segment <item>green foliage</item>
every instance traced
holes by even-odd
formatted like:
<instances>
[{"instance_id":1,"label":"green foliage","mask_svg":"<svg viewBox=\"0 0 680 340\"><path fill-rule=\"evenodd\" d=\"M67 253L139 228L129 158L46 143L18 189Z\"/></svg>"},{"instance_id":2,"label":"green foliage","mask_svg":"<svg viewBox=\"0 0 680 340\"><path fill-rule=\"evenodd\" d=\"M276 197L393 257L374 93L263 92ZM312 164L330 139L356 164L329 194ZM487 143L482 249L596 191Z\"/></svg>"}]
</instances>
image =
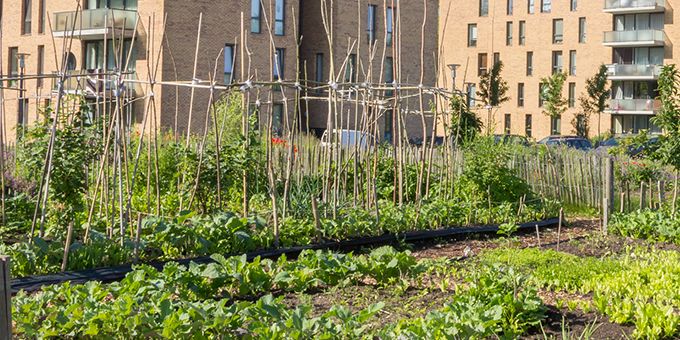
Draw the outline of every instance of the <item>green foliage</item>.
<instances>
[{"instance_id":1,"label":"green foliage","mask_svg":"<svg viewBox=\"0 0 680 340\"><path fill-rule=\"evenodd\" d=\"M680 170L680 75L675 65L666 65L663 68L658 81L659 98L662 105L660 112L653 118L653 122L663 130L664 134L660 139L660 146L657 153L658 158L668 165L673 166L676 170Z\"/></svg>"},{"instance_id":2,"label":"green foliage","mask_svg":"<svg viewBox=\"0 0 680 340\"><path fill-rule=\"evenodd\" d=\"M499 61L493 65L490 71L484 74L480 77L480 89L477 94L485 105L488 105L492 107L498 107L510 99L507 95L509 88L507 82L503 79L501 75L503 68L503 63Z\"/></svg>"},{"instance_id":3,"label":"green foliage","mask_svg":"<svg viewBox=\"0 0 680 340\"><path fill-rule=\"evenodd\" d=\"M680 244L680 220L672 218L671 212L667 210L659 210L655 211L647 210L636 211L626 214L613 214L609 228L611 232L627 237Z\"/></svg>"},{"instance_id":4,"label":"green foliage","mask_svg":"<svg viewBox=\"0 0 680 340\"><path fill-rule=\"evenodd\" d=\"M482 126L482 122L475 112L471 110L465 100L461 97L457 96L453 96L450 103L451 112L453 113L450 128L451 129L450 134L457 145L463 145L473 141L480 134Z\"/></svg>"},{"instance_id":5,"label":"green foliage","mask_svg":"<svg viewBox=\"0 0 680 340\"><path fill-rule=\"evenodd\" d=\"M563 90L567 75L563 72L558 72L546 78L541 78L542 89L540 95L543 101L543 113L548 116L555 118L560 117L567 109L567 102L563 95Z\"/></svg>"},{"instance_id":6,"label":"green foliage","mask_svg":"<svg viewBox=\"0 0 680 340\"><path fill-rule=\"evenodd\" d=\"M577 135L585 137L589 135L590 126L589 126L591 114L598 114L598 122L601 115L606 108L607 102L611 95L611 91L609 88L609 83L607 75L607 65L600 65L597 73L593 77L586 79L586 93L582 94L579 99L581 108L581 111L577 114L572 122L576 131Z\"/></svg>"}]
</instances>

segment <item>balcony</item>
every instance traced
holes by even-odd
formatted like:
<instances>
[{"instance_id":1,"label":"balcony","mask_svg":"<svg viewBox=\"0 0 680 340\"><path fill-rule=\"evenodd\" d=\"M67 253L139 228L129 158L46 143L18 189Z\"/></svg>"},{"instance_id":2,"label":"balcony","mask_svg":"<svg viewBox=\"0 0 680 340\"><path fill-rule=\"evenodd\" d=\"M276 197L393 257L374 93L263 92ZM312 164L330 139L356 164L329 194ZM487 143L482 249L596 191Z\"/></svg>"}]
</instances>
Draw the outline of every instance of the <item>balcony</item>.
<instances>
[{"instance_id":1,"label":"balcony","mask_svg":"<svg viewBox=\"0 0 680 340\"><path fill-rule=\"evenodd\" d=\"M604 12L608 13L617 14L651 13L658 12L664 12L666 7L666 0L605 0Z\"/></svg>"},{"instance_id":2,"label":"balcony","mask_svg":"<svg viewBox=\"0 0 680 340\"><path fill-rule=\"evenodd\" d=\"M620 47L656 46L664 46L667 39L665 32L661 30L630 30L628 31L613 31L605 32L603 42L605 46Z\"/></svg>"},{"instance_id":3,"label":"balcony","mask_svg":"<svg viewBox=\"0 0 680 340\"><path fill-rule=\"evenodd\" d=\"M610 80L657 80L661 72L662 65L647 65L625 64L611 64L607 66L607 75Z\"/></svg>"},{"instance_id":4,"label":"balcony","mask_svg":"<svg viewBox=\"0 0 680 340\"><path fill-rule=\"evenodd\" d=\"M93 98L102 97L105 93L108 98L113 98L116 87L115 77L107 74L105 70L74 70L68 72L64 85L64 92L68 94L81 95L87 98ZM125 83L127 96L138 97L142 95L142 87L137 83ZM54 73L52 88L55 92L57 89L57 83L58 75ZM127 79L136 79L135 73L124 75Z\"/></svg>"},{"instance_id":5,"label":"balcony","mask_svg":"<svg viewBox=\"0 0 680 340\"><path fill-rule=\"evenodd\" d=\"M609 106L606 111L607 113L623 115L627 114L650 115L656 114L661 109L661 104L659 100L651 99L613 99L609 101Z\"/></svg>"},{"instance_id":6,"label":"balcony","mask_svg":"<svg viewBox=\"0 0 680 340\"><path fill-rule=\"evenodd\" d=\"M53 32L53 37L68 37L72 35L78 38L86 40L95 40L102 39L106 36L113 37L115 32L118 38L122 34L126 37L132 37L137 23L137 12L126 10L101 8L99 9L84 10L80 12L75 11L65 12L59 12L54 14L54 21L55 25Z\"/></svg>"}]
</instances>

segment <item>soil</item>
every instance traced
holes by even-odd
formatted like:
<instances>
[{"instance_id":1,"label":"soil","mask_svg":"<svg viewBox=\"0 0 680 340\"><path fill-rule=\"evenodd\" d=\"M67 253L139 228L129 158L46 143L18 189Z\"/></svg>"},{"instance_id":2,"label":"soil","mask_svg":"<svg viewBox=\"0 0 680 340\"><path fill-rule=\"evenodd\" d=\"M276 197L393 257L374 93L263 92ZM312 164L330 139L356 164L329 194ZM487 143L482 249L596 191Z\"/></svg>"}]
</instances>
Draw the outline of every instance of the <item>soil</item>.
<instances>
[{"instance_id":1,"label":"soil","mask_svg":"<svg viewBox=\"0 0 680 340\"><path fill-rule=\"evenodd\" d=\"M536 329L525 336L524 338L531 339L563 339L565 334L567 339L630 339L634 330L634 326L622 325L610 322L606 317L593 313L584 313L578 309L571 311L564 309L559 309L553 305L548 305L547 317L542 324L542 328Z\"/></svg>"}]
</instances>

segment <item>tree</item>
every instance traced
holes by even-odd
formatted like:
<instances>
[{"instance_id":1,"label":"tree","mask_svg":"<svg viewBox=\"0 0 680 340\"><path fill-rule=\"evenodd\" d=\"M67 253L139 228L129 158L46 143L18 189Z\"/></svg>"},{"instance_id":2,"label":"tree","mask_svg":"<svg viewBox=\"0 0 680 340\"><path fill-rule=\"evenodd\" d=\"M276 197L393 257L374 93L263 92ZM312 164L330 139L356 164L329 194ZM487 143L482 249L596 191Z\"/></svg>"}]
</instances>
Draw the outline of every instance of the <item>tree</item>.
<instances>
[{"instance_id":1,"label":"tree","mask_svg":"<svg viewBox=\"0 0 680 340\"><path fill-rule=\"evenodd\" d=\"M510 99L507 95L509 88L507 82L502 78L501 73L503 69L503 63L498 60L493 66L490 72L483 74L480 78L480 89L477 93L483 103L489 110L489 116L487 122L487 127L489 134L491 131L492 109L498 107Z\"/></svg>"},{"instance_id":2,"label":"tree","mask_svg":"<svg viewBox=\"0 0 680 340\"><path fill-rule=\"evenodd\" d=\"M482 123L478 116L472 111L470 109L463 97L455 96L451 100L450 104L451 106L451 110L454 114L452 118L451 127L451 134L456 145L460 145L472 140L481 132Z\"/></svg>"},{"instance_id":3,"label":"tree","mask_svg":"<svg viewBox=\"0 0 680 340\"><path fill-rule=\"evenodd\" d=\"M582 111L578 113L572 122L576 133L580 136L587 137L589 133L589 125L591 114L598 114L598 135L601 135L601 115L607 107L607 101L610 97L611 91L608 86L607 69L607 65L601 65L597 73L591 78L587 79L586 84L586 92L580 96L579 100Z\"/></svg>"},{"instance_id":4,"label":"tree","mask_svg":"<svg viewBox=\"0 0 680 340\"><path fill-rule=\"evenodd\" d=\"M567 101L563 95L563 88L567 75L562 72L554 73L551 77L541 79L541 91L540 96L543 102L543 113L552 118L560 118L563 113L567 110Z\"/></svg>"},{"instance_id":5,"label":"tree","mask_svg":"<svg viewBox=\"0 0 680 340\"><path fill-rule=\"evenodd\" d=\"M672 166L676 171L676 178L672 206L672 210L673 218L675 215L675 206L677 199L677 178L680 167L680 75L678 70L675 65L667 65L663 67L658 82L659 99L661 102L661 109L657 115L653 118L653 122L664 131L664 135L660 138L659 147L656 153L657 158L661 160L664 164Z\"/></svg>"}]
</instances>

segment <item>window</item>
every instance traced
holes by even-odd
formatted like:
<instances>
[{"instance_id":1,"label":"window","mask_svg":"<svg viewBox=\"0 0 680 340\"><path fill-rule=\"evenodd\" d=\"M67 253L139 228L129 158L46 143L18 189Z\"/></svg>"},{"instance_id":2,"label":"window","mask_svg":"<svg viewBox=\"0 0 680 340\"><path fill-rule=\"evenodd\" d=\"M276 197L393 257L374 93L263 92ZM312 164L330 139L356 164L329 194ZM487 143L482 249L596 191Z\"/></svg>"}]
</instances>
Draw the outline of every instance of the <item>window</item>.
<instances>
[{"instance_id":1,"label":"window","mask_svg":"<svg viewBox=\"0 0 680 340\"><path fill-rule=\"evenodd\" d=\"M532 137L532 115L530 114L526 114L525 117L525 135L528 137Z\"/></svg>"},{"instance_id":2,"label":"window","mask_svg":"<svg viewBox=\"0 0 680 340\"><path fill-rule=\"evenodd\" d=\"M44 75L44 45L39 45L37 49L37 66L36 68L38 77L36 81L37 83L37 87L41 88L43 85L43 80L40 76Z\"/></svg>"},{"instance_id":3,"label":"window","mask_svg":"<svg viewBox=\"0 0 680 340\"><path fill-rule=\"evenodd\" d=\"M568 84L568 106L569 108L573 108L575 107L576 97L575 99L576 93L576 84L572 82Z\"/></svg>"},{"instance_id":4,"label":"window","mask_svg":"<svg viewBox=\"0 0 680 340\"><path fill-rule=\"evenodd\" d=\"M235 61L235 46L231 44L226 44L224 48L224 84L231 84L233 81L233 76Z\"/></svg>"},{"instance_id":5,"label":"window","mask_svg":"<svg viewBox=\"0 0 680 340\"><path fill-rule=\"evenodd\" d=\"M491 65L495 65L501 61L500 58L500 54L499 52L495 52L493 55L493 64Z\"/></svg>"},{"instance_id":6,"label":"window","mask_svg":"<svg viewBox=\"0 0 680 340\"><path fill-rule=\"evenodd\" d=\"M579 19L579 43L585 43L586 39L586 18L582 17L580 18Z\"/></svg>"},{"instance_id":7,"label":"window","mask_svg":"<svg viewBox=\"0 0 680 340\"><path fill-rule=\"evenodd\" d=\"M507 15L513 15L514 0L507 0L507 7L506 11Z\"/></svg>"},{"instance_id":8,"label":"window","mask_svg":"<svg viewBox=\"0 0 680 340\"><path fill-rule=\"evenodd\" d=\"M356 81L356 76L357 72L356 67L356 54L349 54L345 70L345 82L350 83L355 83Z\"/></svg>"},{"instance_id":9,"label":"window","mask_svg":"<svg viewBox=\"0 0 680 340\"><path fill-rule=\"evenodd\" d=\"M261 15L262 9L260 0L251 0L251 32L254 33L261 33Z\"/></svg>"},{"instance_id":10,"label":"window","mask_svg":"<svg viewBox=\"0 0 680 340\"><path fill-rule=\"evenodd\" d=\"M527 10L528 14L534 14L535 12L535 5L534 1L536 0L528 0L527 5Z\"/></svg>"},{"instance_id":11,"label":"window","mask_svg":"<svg viewBox=\"0 0 680 340\"><path fill-rule=\"evenodd\" d=\"M282 134L282 126L284 111L284 104L282 103L274 103L272 106L272 130L275 134L280 135Z\"/></svg>"},{"instance_id":12,"label":"window","mask_svg":"<svg viewBox=\"0 0 680 340\"><path fill-rule=\"evenodd\" d=\"M132 45L132 39L125 39L121 47L119 41L116 41L114 49L114 41L110 39L107 42L107 46L108 56L106 60L104 58L104 46L105 42L103 40L97 41L89 41L85 43L84 69L89 70L102 70L106 68L108 70L117 70L127 66L128 70L135 70L135 59L136 61L135 51L130 52ZM122 47L123 60L121 60L117 57L118 53L110 53L116 48L120 49ZM71 63L72 54L67 57L69 58L68 63ZM73 63L75 64L75 59L73 56ZM128 55L131 58L128 60ZM73 67L75 70L75 65Z\"/></svg>"},{"instance_id":13,"label":"window","mask_svg":"<svg viewBox=\"0 0 680 340\"><path fill-rule=\"evenodd\" d=\"M87 0L86 5L87 9L107 8L129 10L137 10L137 0Z\"/></svg>"},{"instance_id":14,"label":"window","mask_svg":"<svg viewBox=\"0 0 680 340\"><path fill-rule=\"evenodd\" d=\"M285 60L285 49L283 48L276 48L276 51L274 57L274 62L273 75L275 80L279 80L284 78Z\"/></svg>"},{"instance_id":15,"label":"window","mask_svg":"<svg viewBox=\"0 0 680 340\"><path fill-rule=\"evenodd\" d=\"M518 83L517 98L517 106L520 107L524 107L524 93L525 87L524 83Z\"/></svg>"},{"instance_id":16,"label":"window","mask_svg":"<svg viewBox=\"0 0 680 340\"><path fill-rule=\"evenodd\" d=\"M394 29L394 8L390 7L387 7L386 16L386 25L387 23L386 32L386 42L387 46L392 46L393 37ZM476 31L475 33L475 43L476 41Z\"/></svg>"},{"instance_id":17,"label":"window","mask_svg":"<svg viewBox=\"0 0 680 340\"><path fill-rule=\"evenodd\" d=\"M368 43L371 44L375 43L376 39L376 18L377 6L375 5L368 5L367 29L367 33Z\"/></svg>"},{"instance_id":18,"label":"window","mask_svg":"<svg viewBox=\"0 0 680 340\"><path fill-rule=\"evenodd\" d=\"M575 50L571 50L569 53L569 75L574 76L576 75L576 52Z\"/></svg>"},{"instance_id":19,"label":"window","mask_svg":"<svg viewBox=\"0 0 680 340\"><path fill-rule=\"evenodd\" d=\"M45 0L39 0L39 12L38 31L39 34L43 34L45 29L46 13Z\"/></svg>"},{"instance_id":20,"label":"window","mask_svg":"<svg viewBox=\"0 0 680 340\"><path fill-rule=\"evenodd\" d=\"M32 14L32 0L23 0L22 5L22 23L21 30L23 35L31 34Z\"/></svg>"},{"instance_id":21,"label":"window","mask_svg":"<svg viewBox=\"0 0 680 340\"><path fill-rule=\"evenodd\" d=\"M524 21L520 21L519 24L519 45L525 45L526 41L526 22Z\"/></svg>"},{"instance_id":22,"label":"window","mask_svg":"<svg viewBox=\"0 0 680 340\"><path fill-rule=\"evenodd\" d=\"M573 11L577 11L577 0L571 0L570 3L570 9L573 13Z\"/></svg>"},{"instance_id":23,"label":"window","mask_svg":"<svg viewBox=\"0 0 680 340\"><path fill-rule=\"evenodd\" d=\"M552 54L552 72L553 74L562 72L563 70L563 56L562 51L553 51Z\"/></svg>"},{"instance_id":24,"label":"window","mask_svg":"<svg viewBox=\"0 0 680 340\"><path fill-rule=\"evenodd\" d=\"M487 73L488 67L488 57L486 53L482 53L478 54L478 76L481 76Z\"/></svg>"},{"instance_id":25,"label":"window","mask_svg":"<svg viewBox=\"0 0 680 340\"><path fill-rule=\"evenodd\" d=\"M507 46L511 46L512 45L513 35L513 21L512 23L511 21L506 23L506 44Z\"/></svg>"},{"instance_id":26,"label":"window","mask_svg":"<svg viewBox=\"0 0 680 340\"><path fill-rule=\"evenodd\" d=\"M467 91L468 107L470 108L475 107L476 103L476 85L471 83L469 84L468 85Z\"/></svg>"},{"instance_id":27,"label":"window","mask_svg":"<svg viewBox=\"0 0 680 340\"><path fill-rule=\"evenodd\" d=\"M551 11L551 0L541 0L541 12L544 13L550 13Z\"/></svg>"},{"instance_id":28,"label":"window","mask_svg":"<svg viewBox=\"0 0 680 340\"><path fill-rule=\"evenodd\" d=\"M528 53L527 51L526 66L526 75L528 76L532 76L533 74L533 52L529 51Z\"/></svg>"},{"instance_id":29,"label":"window","mask_svg":"<svg viewBox=\"0 0 680 340\"><path fill-rule=\"evenodd\" d=\"M488 16L489 8L489 0L479 0L479 16L482 17Z\"/></svg>"},{"instance_id":30,"label":"window","mask_svg":"<svg viewBox=\"0 0 680 340\"><path fill-rule=\"evenodd\" d=\"M563 19L554 19L553 22L553 44L561 44L563 41Z\"/></svg>"},{"instance_id":31,"label":"window","mask_svg":"<svg viewBox=\"0 0 680 340\"><path fill-rule=\"evenodd\" d=\"M391 57L386 57L384 67L384 81L386 84L391 85L394 81L394 67L393 58ZM386 91L386 96L393 96L393 91Z\"/></svg>"},{"instance_id":32,"label":"window","mask_svg":"<svg viewBox=\"0 0 680 340\"><path fill-rule=\"evenodd\" d=\"M561 116L556 116L558 117L551 117L551 135L560 135L561 133Z\"/></svg>"},{"instance_id":33,"label":"window","mask_svg":"<svg viewBox=\"0 0 680 340\"><path fill-rule=\"evenodd\" d=\"M477 26L476 24L469 24L468 27L468 47L473 47L477 46L477 39L478 35Z\"/></svg>"},{"instance_id":34,"label":"window","mask_svg":"<svg viewBox=\"0 0 680 340\"><path fill-rule=\"evenodd\" d=\"M544 102L543 95L546 90L547 90L546 85L547 84L541 83L539 85L538 94L539 92L538 99L539 99L538 104L539 107L543 107Z\"/></svg>"},{"instance_id":35,"label":"window","mask_svg":"<svg viewBox=\"0 0 680 340\"><path fill-rule=\"evenodd\" d=\"M511 134L511 115L510 113L506 113L504 119L504 131L507 135Z\"/></svg>"},{"instance_id":36,"label":"window","mask_svg":"<svg viewBox=\"0 0 680 340\"><path fill-rule=\"evenodd\" d=\"M280 36L285 35L285 0L276 0L275 9L275 21L274 34Z\"/></svg>"},{"instance_id":37,"label":"window","mask_svg":"<svg viewBox=\"0 0 680 340\"><path fill-rule=\"evenodd\" d=\"M317 85L323 83L324 81L324 54L322 53L318 53L316 54L315 67L315 80L317 84Z\"/></svg>"},{"instance_id":38,"label":"window","mask_svg":"<svg viewBox=\"0 0 680 340\"><path fill-rule=\"evenodd\" d=\"M18 47L10 47L8 55L8 64L9 74L11 78L16 78L19 76L19 72ZM17 87L17 81L15 80L8 80L8 87Z\"/></svg>"}]
</instances>

